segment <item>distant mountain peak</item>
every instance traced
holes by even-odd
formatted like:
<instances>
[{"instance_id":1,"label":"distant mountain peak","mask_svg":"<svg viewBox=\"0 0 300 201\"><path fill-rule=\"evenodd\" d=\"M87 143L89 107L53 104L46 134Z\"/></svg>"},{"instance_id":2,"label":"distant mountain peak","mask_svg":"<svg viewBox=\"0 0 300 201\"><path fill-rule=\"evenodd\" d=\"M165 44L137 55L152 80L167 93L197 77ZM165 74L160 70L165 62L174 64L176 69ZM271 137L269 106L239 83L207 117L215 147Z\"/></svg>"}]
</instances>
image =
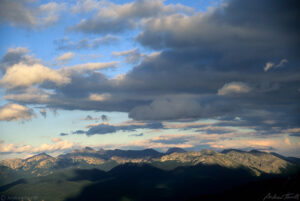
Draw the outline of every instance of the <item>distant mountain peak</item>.
<instances>
[{"instance_id":1,"label":"distant mountain peak","mask_svg":"<svg viewBox=\"0 0 300 201\"><path fill-rule=\"evenodd\" d=\"M79 152L96 152L96 150L90 147L87 146L81 149L76 149L72 151L76 153Z\"/></svg>"},{"instance_id":2,"label":"distant mountain peak","mask_svg":"<svg viewBox=\"0 0 300 201\"><path fill-rule=\"evenodd\" d=\"M187 151L181 148L175 147L171 147L173 148L169 148L166 152L166 154L179 153L184 153Z\"/></svg>"},{"instance_id":3,"label":"distant mountain peak","mask_svg":"<svg viewBox=\"0 0 300 201\"><path fill-rule=\"evenodd\" d=\"M39 154L32 156L24 160L29 161L38 161L50 159L54 159L55 158L45 153L39 153Z\"/></svg>"},{"instance_id":4,"label":"distant mountain peak","mask_svg":"<svg viewBox=\"0 0 300 201\"><path fill-rule=\"evenodd\" d=\"M86 146L84 149L84 150L93 151L94 149L90 147Z\"/></svg>"},{"instance_id":5,"label":"distant mountain peak","mask_svg":"<svg viewBox=\"0 0 300 201\"><path fill-rule=\"evenodd\" d=\"M224 153L225 154L229 152L236 152L240 153L244 153L246 152L238 149L225 149L220 153Z\"/></svg>"}]
</instances>

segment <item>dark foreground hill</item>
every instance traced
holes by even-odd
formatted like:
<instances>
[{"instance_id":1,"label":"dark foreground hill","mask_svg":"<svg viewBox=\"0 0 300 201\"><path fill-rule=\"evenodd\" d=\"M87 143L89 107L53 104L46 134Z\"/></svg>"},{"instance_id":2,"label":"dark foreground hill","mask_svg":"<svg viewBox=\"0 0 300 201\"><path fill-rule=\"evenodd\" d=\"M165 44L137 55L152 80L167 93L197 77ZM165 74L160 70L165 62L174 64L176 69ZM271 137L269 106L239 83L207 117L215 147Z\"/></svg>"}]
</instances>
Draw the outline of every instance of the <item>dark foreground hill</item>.
<instances>
[{"instance_id":1,"label":"dark foreground hill","mask_svg":"<svg viewBox=\"0 0 300 201\"><path fill-rule=\"evenodd\" d=\"M174 149L166 153L161 153L151 150L132 151L114 150L107 152L103 150L98 151L88 148L89 149L78 150L69 154L59 156L55 158L45 154L40 154L25 160L9 161L3 161L0 170L0 177L7 181L0 188L0 194L4 200L11 200L15 198L21 198L25 200L38 200L73 201L78 200L125 201L149 201L155 200L174 201L185 200L189 201L206 200L272 200L279 197L286 200L295 200L300 199L300 194L298 186L300 186L299 167L294 163L276 155L257 151L246 152L235 150L228 150L223 153L207 150L199 152L186 152ZM103 164L110 164L110 168L103 170ZM64 165L60 165L62 159L66 161ZM95 161L100 164L95 166Z\"/></svg>"}]
</instances>

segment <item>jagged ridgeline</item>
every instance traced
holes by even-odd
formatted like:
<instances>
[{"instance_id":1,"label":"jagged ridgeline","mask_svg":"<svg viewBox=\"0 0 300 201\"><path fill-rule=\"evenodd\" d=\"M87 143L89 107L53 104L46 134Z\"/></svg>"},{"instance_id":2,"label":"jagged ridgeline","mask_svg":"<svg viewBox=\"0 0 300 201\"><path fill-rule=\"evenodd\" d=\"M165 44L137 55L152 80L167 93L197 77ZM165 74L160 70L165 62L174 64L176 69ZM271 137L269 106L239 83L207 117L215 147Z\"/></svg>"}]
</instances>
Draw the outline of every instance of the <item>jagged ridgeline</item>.
<instances>
[{"instance_id":1,"label":"jagged ridgeline","mask_svg":"<svg viewBox=\"0 0 300 201\"><path fill-rule=\"evenodd\" d=\"M299 159L285 157L275 153L267 153L253 150L248 152L237 150L226 150L219 152L208 150L197 152L188 152L179 148L170 148L165 154L152 149L138 150L97 150L87 147L73 152L53 157L44 153L39 154L26 159L13 159L0 161L0 194L4 196L37 196L41 200L93 200L93 195L102 199L99 200L177 200L202 199L210 199L212 195L218 195L223 192L233 191L236 187L269 180L274 178L281 180L288 178L292 181L298 181ZM281 185L281 181L271 181L272 185ZM257 196L263 196L264 192L259 192Z\"/></svg>"}]
</instances>

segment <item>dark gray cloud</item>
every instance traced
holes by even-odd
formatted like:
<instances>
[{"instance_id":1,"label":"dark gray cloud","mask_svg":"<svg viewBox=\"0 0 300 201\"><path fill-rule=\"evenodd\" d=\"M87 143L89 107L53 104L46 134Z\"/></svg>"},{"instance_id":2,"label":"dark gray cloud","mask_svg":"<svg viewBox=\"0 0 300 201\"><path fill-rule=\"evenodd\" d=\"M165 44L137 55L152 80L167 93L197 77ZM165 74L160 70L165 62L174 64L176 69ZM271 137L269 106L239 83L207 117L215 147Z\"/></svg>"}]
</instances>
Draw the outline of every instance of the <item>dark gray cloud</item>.
<instances>
[{"instance_id":1,"label":"dark gray cloud","mask_svg":"<svg viewBox=\"0 0 300 201\"><path fill-rule=\"evenodd\" d=\"M189 141L190 140L183 137L182 138L178 138L166 139L159 139L151 140L151 142L155 143L170 144L183 144Z\"/></svg>"},{"instance_id":2,"label":"dark gray cloud","mask_svg":"<svg viewBox=\"0 0 300 201\"><path fill-rule=\"evenodd\" d=\"M55 40L54 43L57 47L57 49L62 50L73 50L92 49L96 49L102 46L116 44L120 39L119 37L111 35L107 35L102 37L93 39L86 38L78 41L71 41L70 39L66 38L61 39L59 40Z\"/></svg>"},{"instance_id":3,"label":"dark gray cloud","mask_svg":"<svg viewBox=\"0 0 300 201\"><path fill-rule=\"evenodd\" d=\"M26 6L26 1L22 0L17 1L15 0L1 0L0 3L0 22L6 21L10 22L15 25L21 25L32 26L36 23L35 20L34 16L32 14L27 4Z\"/></svg>"},{"instance_id":4,"label":"dark gray cloud","mask_svg":"<svg viewBox=\"0 0 300 201\"><path fill-rule=\"evenodd\" d=\"M231 133L232 131L224 129L218 129L207 128L203 129L197 129L196 132L200 132L203 133L201 132L208 134L224 134Z\"/></svg>"},{"instance_id":5,"label":"dark gray cloud","mask_svg":"<svg viewBox=\"0 0 300 201\"><path fill-rule=\"evenodd\" d=\"M122 125L118 125L102 124L97 125L90 127L87 131L79 130L78 130L72 133L74 134L85 134L88 136L98 134L107 134L114 133L118 131L135 131L138 129L162 129L165 127L159 122L149 122L151 123L139 124L131 124L127 125L127 124Z\"/></svg>"},{"instance_id":6,"label":"dark gray cloud","mask_svg":"<svg viewBox=\"0 0 300 201\"><path fill-rule=\"evenodd\" d=\"M60 136L67 136L69 134L65 133L60 133Z\"/></svg>"},{"instance_id":7,"label":"dark gray cloud","mask_svg":"<svg viewBox=\"0 0 300 201\"><path fill-rule=\"evenodd\" d=\"M144 30L137 38L142 44L155 48L162 48L166 47L181 48L191 47L198 48L200 47L206 50L220 51L228 57L235 56L236 53L243 58L252 57L249 53L254 54L257 58L261 54L263 56L267 55L271 57L276 56L284 57L286 53L283 49L299 48L299 37L297 36L299 32L299 2L296 0L283 1L285 0L276 0L272 2L255 0L250 2L234 0L228 0L224 6L216 8L213 12L199 13L192 16L176 15L158 18L154 18L146 22ZM185 30L189 30L188 36ZM276 47L282 50L275 50ZM290 57L292 52L288 52Z\"/></svg>"},{"instance_id":8,"label":"dark gray cloud","mask_svg":"<svg viewBox=\"0 0 300 201\"><path fill-rule=\"evenodd\" d=\"M63 3L50 2L36 6L33 1L23 0L0 0L0 23L6 22L12 25L30 28L42 27L50 25L58 21L61 13L67 6Z\"/></svg>"},{"instance_id":9,"label":"dark gray cloud","mask_svg":"<svg viewBox=\"0 0 300 201\"><path fill-rule=\"evenodd\" d=\"M289 134L289 136L298 137L300 137L300 133L291 133L293 134Z\"/></svg>"},{"instance_id":10,"label":"dark gray cloud","mask_svg":"<svg viewBox=\"0 0 300 201\"><path fill-rule=\"evenodd\" d=\"M90 72L83 74L75 73L70 76L71 82L61 86L55 86L50 83L44 83L40 87L54 91L45 104L49 107L56 108L104 111L116 111L127 112L132 119L145 121L178 120L193 120L210 118L221 120L224 126L250 126L258 129L260 134L276 133L285 128L291 128L299 126L300 100L300 75L299 66L300 38L299 1L295 0L261 0L247 1L230 0L224 5L205 13L197 13L193 15L174 14L176 10L165 14L139 14L142 10L128 14L127 23L133 22L138 18L148 18L141 27L142 31L136 38L141 45L160 50L160 54L143 58L143 61L126 74L114 79L110 79L100 72ZM110 23L102 18L95 18L81 22L92 29L80 27L80 31L96 33L110 32L110 28L106 29L101 23ZM119 130L134 130L138 128L124 128L99 125L89 131L89 135L96 133L102 134ZM88 99L93 94L109 94L109 98L99 101ZM286 61L280 68L273 68L265 70L266 63L272 62L276 65ZM124 19L119 17L110 24L115 28L122 29L116 25ZM33 101L18 100L17 102L39 104ZM130 27L126 22L124 26ZM101 26L96 26L99 21Z\"/></svg>"},{"instance_id":11,"label":"dark gray cloud","mask_svg":"<svg viewBox=\"0 0 300 201\"><path fill-rule=\"evenodd\" d=\"M129 63L130 64L136 64L140 62L144 55L143 54L139 52L138 48L133 48L135 49L127 50L128 51L114 52L111 54L114 56L121 57L125 57L125 62Z\"/></svg>"},{"instance_id":12,"label":"dark gray cloud","mask_svg":"<svg viewBox=\"0 0 300 201\"><path fill-rule=\"evenodd\" d=\"M7 68L11 67L12 66L21 62L29 65L32 64L40 62L32 56L28 54L29 52L29 50L27 48L23 47L18 47L16 48L9 48L0 61L0 70L3 72L5 72Z\"/></svg>"},{"instance_id":13,"label":"dark gray cloud","mask_svg":"<svg viewBox=\"0 0 300 201\"><path fill-rule=\"evenodd\" d=\"M106 115L101 115L101 118L103 122L108 122L109 121L109 117Z\"/></svg>"},{"instance_id":14,"label":"dark gray cloud","mask_svg":"<svg viewBox=\"0 0 300 201\"><path fill-rule=\"evenodd\" d=\"M42 109L39 111L41 115L45 118L47 117L47 112L45 108L43 109Z\"/></svg>"},{"instance_id":15,"label":"dark gray cloud","mask_svg":"<svg viewBox=\"0 0 300 201\"><path fill-rule=\"evenodd\" d=\"M140 137L145 135L142 133L138 133L140 134L132 134L129 136Z\"/></svg>"},{"instance_id":16,"label":"dark gray cloud","mask_svg":"<svg viewBox=\"0 0 300 201\"><path fill-rule=\"evenodd\" d=\"M77 131L73 131L72 134L85 134L85 131L83 130L75 130Z\"/></svg>"}]
</instances>

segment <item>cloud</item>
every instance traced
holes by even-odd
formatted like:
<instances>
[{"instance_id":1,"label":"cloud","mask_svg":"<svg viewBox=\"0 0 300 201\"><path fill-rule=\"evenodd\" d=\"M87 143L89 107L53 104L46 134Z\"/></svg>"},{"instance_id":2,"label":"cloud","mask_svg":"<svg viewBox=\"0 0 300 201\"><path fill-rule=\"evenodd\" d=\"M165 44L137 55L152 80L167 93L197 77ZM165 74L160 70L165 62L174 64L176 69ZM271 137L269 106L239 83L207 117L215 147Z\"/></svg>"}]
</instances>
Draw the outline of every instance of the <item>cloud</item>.
<instances>
[{"instance_id":1,"label":"cloud","mask_svg":"<svg viewBox=\"0 0 300 201\"><path fill-rule=\"evenodd\" d=\"M200 103L195 98L187 96L172 96L170 97L161 97L154 100L150 105L140 106L135 107L134 109L130 111L129 116L134 119L141 120L161 120L180 119L193 118L198 116L202 109Z\"/></svg>"},{"instance_id":2,"label":"cloud","mask_svg":"<svg viewBox=\"0 0 300 201\"><path fill-rule=\"evenodd\" d=\"M42 83L45 81L50 81L58 85L62 85L67 83L70 82L70 79L61 75L56 71L44 66L40 64L28 65L23 63L19 63L12 66L12 67L8 68L6 72L0 81L0 85L1 85L8 89L20 87L28 87L33 85Z\"/></svg>"},{"instance_id":3,"label":"cloud","mask_svg":"<svg viewBox=\"0 0 300 201\"><path fill-rule=\"evenodd\" d=\"M100 101L105 101L109 99L110 99L111 95L107 93L102 94L98 94L94 93L92 94L90 94L89 99L89 100L94 101L98 101L102 102Z\"/></svg>"},{"instance_id":4,"label":"cloud","mask_svg":"<svg viewBox=\"0 0 300 201\"><path fill-rule=\"evenodd\" d=\"M75 13L84 13L92 11L100 8L101 4L101 2L96 0L97 1L93 0L80 0L76 1L76 4L72 6L71 11Z\"/></svg>"},{"instance_id":5,"label":"cloud","mask_svg":"<svg viewBox=\"0 0 300 201\"><path fill-rule=\"evenodd\" d=\"M58 142L62 141L62 139L57 137L55 139L54 137L51 141L55 143Z\"/></svg>"},{"instance_id":6,"label":"cloud","mask_svg":"<svg viewBox=\"0 0 300 201\"><path fill-rule=\"evenodd\" d=\"M116 133L118 131L135 131L138 129L161 129L163 128L163 124L159 122L152 122L148 123L138 122L125 122L121 124L112 124L104 123L92 125L87 126L90 128L86 131L80 130L73 132L73 134L85 134L88 136L99 134L101 135L106 134Z\"/></svg>"},{"instance_id":7,"label":"cloud","mask_svg":"<svg viewBox=\"0 0 300 201\"><path fill-rule=\"evenodd\" d=\"M10 144L0 143L0 153L6 154L19 153L34 153L34 154L43 152L48 153L58 152L65 151L70 151L76 148L80 147L79 144L74 143L66 140L60 140L57 138L50 144L45 143L38 146L36 146L26 145L22 143L18 144Z\"/></svg>"},{"instance_id":8,"label":"cloud","mask_svg":"<svg viewBox=\"0 0 300 201\"><path fill-rule=\"evenodd\" d=\"M109 121L109 117L106 115L101 115L101 118L103 122L108 122Z\"/></svg>"},{"instance_id":9,"label":"cloud","mask_svg":"<svg viewBox=\"0 0 300 201\"><path fill-rule=\"evenodd\" d=\"M140 62L143 56L144 57L145 55L139 52L137 48L135 48L130 50L118 52L112 52L112 54L113 56L122 57L124 56L125 57L125 61L128 63L132 64L136 64Z\"/></svg>"},{"instance_id":10,"label":"cloud","mask_svg":"<svg viewBox=\"0 0 300 201\"><path fill-rule=\"evenodd\" d=\"M3 106L0 106L0 121L15 121L26 120L30 120L34 117L36 117L36 116L32 109L30 109L22 105L10 103Z\"/></svg>"},{"instance_id":11,"label":"cloud","mask_svg":"<svg viewBox=\"0 0 300 201\"><path fill-rule=\"evenodd\" d=\"M32 28L48 26L58 21L60 16L60 13L66 9L66 5L63 3L59 3L51 2L44 4L39 5L41 6L36 6L33 2L24 0L1 0L0 5L0 23L7 22L15 26L28 27Z\"/></svg>"},{"instance_id":12,"label":"cloud","mask_svg":"<svg viewBox=\"0 0 300 201\"><path fill-rule=\"evenodd\" d=\"M59 63L65 63L69 61L74 58L75 54L72 52L69 52L65 53L55 58L55 60Z\"/></svg>"},{"instance_id":13,"label":"cloud","mask_svg":"<svg viewBox=\"0 0 300 201\"><path fill-rule=\"evenodd\" d=\"M88 19L84 19L78 24L72 27L71 26L71 30L83 32L88 33L105 34L110 33L118 33L123 32L127 30L132 29L138 26L138 21L141 19L150 17L154 16L165 15L176 12L186 12L190 13L193 9L189 7L184 6L180 4L173 5L173 4L168 5L164 5L162 0L140 0L120 5L108 2L109 3L101 5L96 14L92 17Z\"/></svg>"},{"instance_id":14,"label":"cloud","mask_svg":"<svg viewBox=\"0 0 300 201\"><path fill-rule=\"evenodd\" d=\"M132 134L129 136L140 137L144 136L144 134L142 133L138 133L140 134Z\"/></svg>"},{"instance_id":15,"label":"cloud","mask_svg":"<svg viewBox=\"0 0 300 201\"><path fill-rule=\"evenodd\" d=\"M104 4L89 18L82 22L82 26L79 31L90 33L106 34L112 30L120 29L122 31L128 30L128 23L132 23L133 27L138 26L136 41L145 48L155 49L160 53L145 57L128 72L112 79L101 72L104 67L96 65L75 66L58 70L59 74L70 78L70 83L63 85L52 84L47 81L35 86L42 91L51 92L46 103L36 98L31 100L30 104L42 104L48 107L72 110L76 109L91 111L116 111L128 113L130 118L137 120L159 121L164 120L171 121L196 120L209 118L222 121L222 126L231 126L255 129L256 133L260 135L281 134L280 130L298 127L299 123L299 103L300 95L299 91L300 81L299 61L300 33L300 21L295 17L299 11L299 2L292 0L290 4L283 0L263 1L259 0L247 1L230 0L224 4L204 12L186 13L176 9L169 12L161 11L167 6L161 1L142 1L124 4ZM266 73L261 73L266 61L274 61L274 66ZM138 9L141 5L145 5L158 3L160 7L153 13L153 6ZM276 65L283 66L287 64L283 59L288 60L289 68L283 68L276 70L272 70ZM111 94L109 99L102 98L102 94ZM5 96L11 95L11 90L7 90ZM127 21L122 26L118 26L123 20ZM21 98L15 102L23 104ZM20 90L12 95L22 94ZM109 68L116 65L105 64ZM91 94L97 95L90 99ZM105 29L106 24L109 28ZM102 101L93 101L97 99Z\"/></svg>"},{"instance_id":16,"label":"cloud","mask_svg":"<svg viewBox=\"0 0 300 201\"><path fill-rule=\"evenodd\" d=\"M73 134L85 134L85 131L81 130L77 130L73 132L71 133Z\"/></svg>"},{"instance_id":17,"label":"cloud","mask_svg":"<svg viewBox=\"0 0 300 201\"><path fill-rule=\"evenodd\" d=\"M102 63L99 62L95 63L90 63L80 64L69 67L62 68L58 70L61 73L65 75L69 76L75 73L85 73L90 71L94 71L106 69L111 68L116 68L117 66L117 62L110 62Z\"/></svg>"},{"instance_id":18,"label":"cloud","mask_svg":"<svg viewBox=\"0 0 300 201\"><path fill-rule=\"evenodd\" d=\"M267 62L264 68L264 71L267 71L274 66L274 63L270 62Z\"/></svg>"},{"instance_id":19,"label":"cloud","mask_svg":"<svg viewBox=\"0 0 300 201\"><path fill-rule=\"evenodd\" d=\"M300 133L293 133L288 136L296 137L300 137Z\"/></svg>"},{"instance_id":20,"label":"cloud","mask_svg":"<svg viewBox=\"0 0 300 201\"><path fill-rule=\"evenodd\" d=\"M59 40L55 40L54 43L57 47L57 49L62 50L75 50L92 49L96 49L102 46L108 45L115 44L120 41L120 38L116 36L111 35L107 35L105 36L93 39L86 38L75 42L67 38L64 38Z\"/></svg>"},{"instance_id":21,"label":"cloud","mask_svg":"<svg viewBox=\"0 0 300 201\"><path fill-rule=\"evenodd\" d=\"M45 119L47 115L47 112L45 108L40 110L40 113Z\"/></svg>"},{"instance_id":22,"label":"cloud","mask_svg":"<svg viewBox=\"0 0 300 201\"><path fill-rule=\"evenodd\" d=\"M264 68L264 70L265 72L271 69L272 68L278 68L283 66L289 61L286 59L282 59L279 63L275 65L275 63L271 62L267 62Z\"/></svg>"},{"instance_id":23,"label":"cloud","mask_svg":"<svg viewBox=\"0 0 300 201\"><path fill-rule=\"evenodd\" d=\"M68 136L68 134L66 133L61 133L58 135L63 136Z\"/></svg>"},{"instance_id":24,"label":"cloud","mask_svg":"<svg viewBox=\"0 0 300 201\"><path fill-rule=\"evenodd\" d=\"M29 87L20 91L17 90L17 91L12 92L9 94L3 96L3 99L7 100L16 101L22 102L25 103L39 102L40 104L45 103L47 103L50 99L50 97L52 93L48 91L33 87Z\"/></svg>"},{"instance_id":25,"label":"cloud","mask_svg":"<svg viewBox=\"0 0 300 201\"><path fill-rule=\"evenodd\" d=\"M235 130L224 127L205 127L203 128L197 129L196 132L199 132L209 134L226 134L234 132Z\"/></svg>"},{"instance_id":26,"label":"cloud","mask_svg":"<svg viewBox=\"0 0 300 201\"><path fill-rule=\"evenodd\" d=\"M241 94L248 93L252 90L251 89L246 83L238 82L230 82L232 83L225 84L222 88L218 90L218 95L228 95Z\"/></svg>"},{"instance_id":27,"label":"cloud","mask_svg":"<svg viewBox=\"0 0 300 201\"><path fill-rule=\"evenodd\" d=\"M7 69L15 64L21 63L21 62L26 64L31 65L35 63L39 63L40 61L32 56L27 54L29 53L29 50L27 48L23 47L18 47L14 48L8 48L8 49L2 58L0 62L0 67L1 71L5 73L5 72Z\"/></svg>"},{"instance_id":28,"label":"cloud","mask_svg":"<svg viewBox=\"0 0 300 201\"><path fill-rule=\"evenodd\" d=\"M92 117L91 115L87 115L83 120L91 121L92 120L96 120L97 121L101 119L103 122L108 122L109 119L108 118L106 115L102 115L99 117Z\"/></svg>"}]
</instances>

